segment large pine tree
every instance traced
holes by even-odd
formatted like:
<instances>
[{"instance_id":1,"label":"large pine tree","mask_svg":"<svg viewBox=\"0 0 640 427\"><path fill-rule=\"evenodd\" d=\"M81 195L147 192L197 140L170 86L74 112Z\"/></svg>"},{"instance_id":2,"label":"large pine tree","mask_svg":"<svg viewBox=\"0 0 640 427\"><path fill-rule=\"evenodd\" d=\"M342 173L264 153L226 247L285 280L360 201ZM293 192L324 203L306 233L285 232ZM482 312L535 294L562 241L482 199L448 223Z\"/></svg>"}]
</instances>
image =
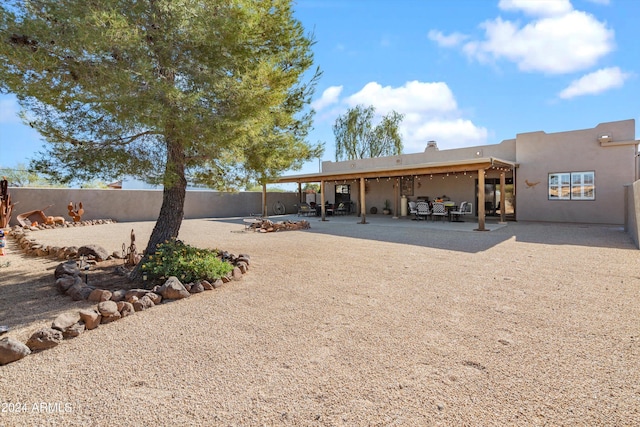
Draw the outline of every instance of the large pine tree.
<instances>
[{"instance_id":1,"label":"large pine tree","mask_svg":"<svg viewBox=\"0 0 640 427\"><path fill-rule=\"evenodd\" d=\"M32 161L32 168L61 182L84 181L98 178L108 180L131 174L164 186L162 207L145 253L152 254L157 244L178 235L182 220L187 181L219 189L240 188L248 182L267 179L318 156L322 148L305 142L313 111L306 109L320 72L306 74L312 65L312 40L293 16L291 0L9 0L0 5L0 91L15 93L23 110L23 118L47 140L47 149Z\"/></svg>"}]
</instances>

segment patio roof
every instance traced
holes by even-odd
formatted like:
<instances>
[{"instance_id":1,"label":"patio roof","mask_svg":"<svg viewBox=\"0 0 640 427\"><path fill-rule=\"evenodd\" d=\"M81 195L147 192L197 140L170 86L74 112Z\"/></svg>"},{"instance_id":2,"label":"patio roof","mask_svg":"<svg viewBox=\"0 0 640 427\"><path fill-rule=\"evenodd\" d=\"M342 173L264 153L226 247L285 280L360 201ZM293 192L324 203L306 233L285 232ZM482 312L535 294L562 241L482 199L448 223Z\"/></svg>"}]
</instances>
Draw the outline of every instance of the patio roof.
<instances>
[{"instance_id":1,"label":"patio roof","mask_svg":"<svg viewBox=\"0 0 640 427\"><path fill-rule=\"evenodd\" d=\"M493 167L511 169L518 167L517 163L492 157L480 158L442 162L437 162L364 169L358 169L298 175L283 176L276 179L271 183L297 183L318 182L330 180L347 180L363 178L401 177L411 175L439 174L443 173L476 171L482 169L488 169Z\"/></svg>"}]
</instances>

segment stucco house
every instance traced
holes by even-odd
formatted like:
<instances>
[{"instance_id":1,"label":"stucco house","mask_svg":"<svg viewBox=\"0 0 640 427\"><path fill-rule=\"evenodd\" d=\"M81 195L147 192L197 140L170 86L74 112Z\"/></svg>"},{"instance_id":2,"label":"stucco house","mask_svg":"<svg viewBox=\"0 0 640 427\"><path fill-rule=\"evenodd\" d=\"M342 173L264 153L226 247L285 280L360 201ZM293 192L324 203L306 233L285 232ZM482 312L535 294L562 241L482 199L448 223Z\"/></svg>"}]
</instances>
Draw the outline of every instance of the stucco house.
<instances>
[{"instance_id":1,"label":"stucco house","mask_svg":"<svg viewBox=\"0 0 640 427\"><path fill-rule=\"evenodd\" d=\"M324 161L320 173L281 177L277 182L284 183L321 183L322 199L332 204L344 202L355 212L364 216L374 211L381 212L386 200L390 203L394 215L406 215L406 203L413 200L444 198L458 203L465 201L471 203L480 230L484 229L485 217L497 216L501 219L582 223L625 224L625 188L638 180L638 146L640 140L635 140L635 119L597 124L594 128L553 133L540 131L517 134L515 138L495 144L455 149L439 150L435 141L428 141L424 152L377 158L361 159L337 162Z\"/></svg>"}]
</instances>

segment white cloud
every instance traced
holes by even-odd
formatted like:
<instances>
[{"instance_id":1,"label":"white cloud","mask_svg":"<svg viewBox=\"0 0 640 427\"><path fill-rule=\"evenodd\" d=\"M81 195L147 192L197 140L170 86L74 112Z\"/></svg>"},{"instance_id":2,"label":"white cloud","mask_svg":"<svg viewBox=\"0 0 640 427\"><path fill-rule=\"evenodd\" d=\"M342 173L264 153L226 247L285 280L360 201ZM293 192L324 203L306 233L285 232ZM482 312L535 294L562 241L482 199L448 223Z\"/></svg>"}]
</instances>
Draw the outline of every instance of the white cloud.
<instances>
[{"instance_id":1,"label":"white cloud","mask_svg":"<svg viewBox=\"0 0 640 427\"><path fill-rule=\"evenodd\" d=\"M442 82L427 83L416 81L411 81L400 87L394 88L390 86L383 87L374 81L365 85L363 89L345 99L346 103L352 107L359 104L368 105L375 105L379 113L383 115L392 110L400 112L408 111L423 112L433 111L442 112L454 111L457 107L455 99L447 84Z\"/></svg>"},{"instance_id":2,"label":"white cloud","mask_svg":"<svg viewBox=\"0 0 640 427\"><path fill-rule=\"evenodd\" d=\"M17 123L21 123L18 113L20 110L19 106L16 100L12 97L7 97L5 96L0 98L0 124Z\"/></svg>"},{"instance_id":3,"label":"white cloud","mask_svg":"<svg viewBox=\"0 0 640 427\"><path fill-rule=\"evenodd\" d=\"M469 42L462 47L466 54L482 62L487 62L493 59L506 59L517 64L520 70L557 74L579 71L595 65L597 61L614 49L614 32L590 15L580 11L573 11L564 14L535 20L522 27L517 23L499 18L481 24L485 31L485 40Z\"/></svg>"},{"instance_id":4,"label":"white cloud","mask_svg":"<svg viewBox=\"0 0 640 427\"><path fill-rule=\"evenodd\" d=\"M476 126L471 120L464 118L458 108L454 95L445 82L430 82L410 81L399 87L383 86L376 82L371 82L367 84L359 91L342 99L341 104L344 108L339 111L335 110L331 116L327 115L326 120L333 123L339 114L343 114L347 108L351 108L359 104L366 106L373 105L376 109L377 119L393 110L404 115L400 128L403 137L404 153L414 153L424 151L428 140L436 140L440 149L457 148L472 145L480 145L486 143L488 132L486 128Z\"/></svg>"},{"instance_id":5,"label":"white cloud","mask_svg":"<svg viewBox=\"0 0 640 427\"><path fill-rule=\"evenodd\" d=\"M553 16L567 13L573 10L570 0L500 0L498 7L503 10L508 11L522 11L528 15L539 16Z\"/></svg>"},{"instance_id":6,"label":"white cloud","mask_svg":"<svg viewBox=\"0 0 640 427\"><path fill-rule=\"evenodd\" d=\"M430 30L428 34L428 38L436 42L439 46L446 47L452 47L460 45L464 41L470 37L460 33L455 32L449 35L444 35L441 31L435 30Z\"/></svg>"},{"instance_id":7,"label":"white cloud","mask_svg":"<svg viewBox=\"0 0 640 427\"><path fill-rule=\"evenodd\" d=\"M610 89L622 87L625 80L631 75L622 71L617 67L611 67L602 69L586 75L576 80L572 81L569 86L559 93L559 97L563 99L568 99L584 95L591 95L601 93Z\"/></svg>"},{"instance_id":8,"label":"white cloud","mask_svg":"<svg viewBox=\"0 0 640 427\"><path fill-rule=\"evenodd\" d=\"M323 91L322 95L320 99L312 102L311 105L315 110L319 111L325 108L330 105L335 104L338 100L341 93L343 89L343 86L331 86Z\"/></svg>"}]
</instances>

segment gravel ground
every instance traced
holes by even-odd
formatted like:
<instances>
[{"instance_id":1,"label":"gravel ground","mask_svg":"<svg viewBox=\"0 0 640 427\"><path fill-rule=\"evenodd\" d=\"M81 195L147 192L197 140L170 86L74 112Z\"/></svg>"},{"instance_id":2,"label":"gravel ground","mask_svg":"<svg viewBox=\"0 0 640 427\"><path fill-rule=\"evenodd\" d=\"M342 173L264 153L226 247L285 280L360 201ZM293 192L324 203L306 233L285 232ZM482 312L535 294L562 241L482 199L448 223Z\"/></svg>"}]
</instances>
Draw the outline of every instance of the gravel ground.
<instances>
[{"instance_id":1,"label":"gravel ground","mask_svg":"<svg viewBox=\"0 0 640 427\"><path fill-rule=\"evenodd\" d=\"M89 425L300 426L479 425L627 426L640 424L640 254L624 231L618 226L513 223L486 233L440 228L416 221L371 218L369 225L357 225L355 216L321 222L311 217L311 230L268 233L244 232L241 220L184 220L180 237L189 244L251 254L252 267L243 279L181 301L167 303L87 332L52 349L0 367L0 425ZM59 312L85 306L58 295L53 288L52 270L59 262L21 256L9 238L10 267L0 269L0 323L13 326L8 334L24 341L38 326L48 325ZM34 232L39 243L63 245L100 244L110 251L119 250L134 228L139 249L143 249L154 223L126 223Z\"/></svg>"}]
</instances>

